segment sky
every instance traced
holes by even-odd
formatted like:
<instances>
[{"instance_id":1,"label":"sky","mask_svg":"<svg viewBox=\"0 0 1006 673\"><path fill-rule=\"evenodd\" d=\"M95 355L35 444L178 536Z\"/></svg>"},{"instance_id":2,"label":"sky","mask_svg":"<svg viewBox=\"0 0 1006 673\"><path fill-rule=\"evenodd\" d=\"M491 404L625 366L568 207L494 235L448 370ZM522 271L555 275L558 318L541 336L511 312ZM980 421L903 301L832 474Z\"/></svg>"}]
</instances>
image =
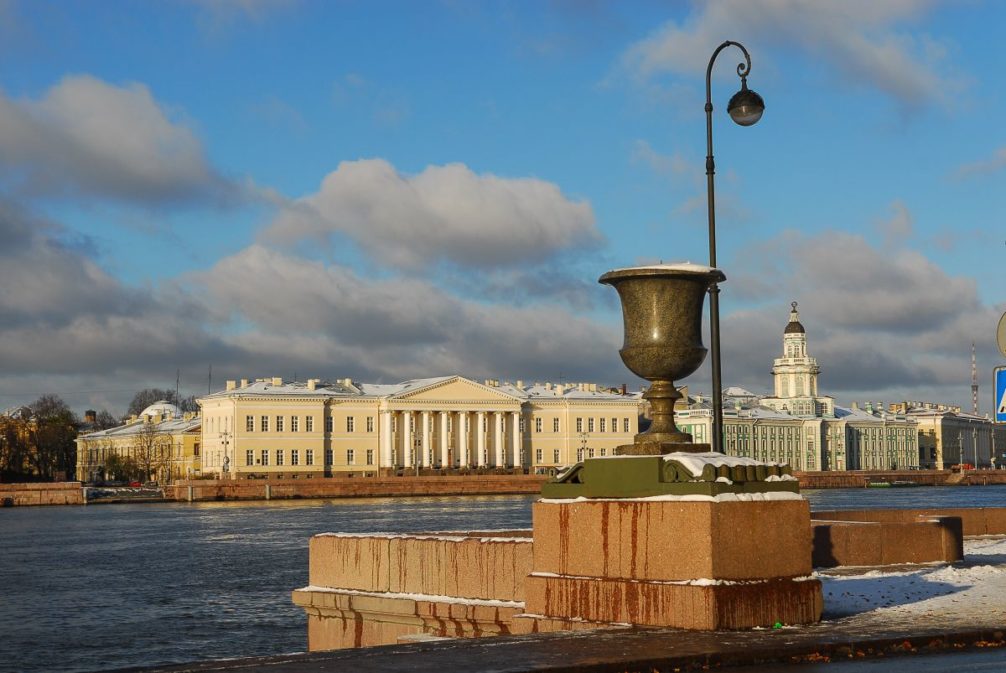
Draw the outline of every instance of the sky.
<instances>
[{"instance_id":1,"label":"sky","mask_svg":"<svg viewBox=\"0 0 1006 673\"><path fill-rule=\"evenodd\" d=\"M992 1L722 0L707 2L502 1L112 0L108 2L0 0L0 408L29 402L44 393L58 393L74 408L123 412L134 392L148 386L199 395L237 377L344 378L380 383L432 376L643 384L620 363L621 315L616 293L596 280L609 269L660 262L707 262L704 77L711 54L724 39L744 43L752 58L748 85L766 99L760 123L740 128L725 113L743 55L733 46L721 52L712 69L718 264L727 276L720 297L724 384L767 393L791 302L797 300L824 394L849 402L924 400L970 405L971 343L975 342L983 413L991 408L991 369L1002 361L994 340L1004 301L1006 137L1000 35L1006 4ZM682 385L709 391L709 360Z\"/></svg>"}]
</instances>

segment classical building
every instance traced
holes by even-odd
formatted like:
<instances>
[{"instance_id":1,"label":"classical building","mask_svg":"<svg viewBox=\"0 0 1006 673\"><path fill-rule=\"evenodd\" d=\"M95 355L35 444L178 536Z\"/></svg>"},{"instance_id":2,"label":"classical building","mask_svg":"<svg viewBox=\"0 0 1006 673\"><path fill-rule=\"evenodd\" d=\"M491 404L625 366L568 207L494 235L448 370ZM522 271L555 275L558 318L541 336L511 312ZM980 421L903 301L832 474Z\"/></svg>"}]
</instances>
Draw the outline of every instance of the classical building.
<instances>
[{"instance_id":1,"label":"classical building","mask_svg":"<svg viewBox=\"0 0 1006 673\"><path fill-rule=\"evenodd\" d=\"M795 470L857 470L917 468L919 464L918 429L915 420L905 413L895 413L869 403L862 409L856 403L850 408L837 407L831 397L819 395L817 381L820 370L816 360L808 354L806 334L794 301L789 321L783 331L783 352L773 365L774 395L762 398L741 388L731 387L724 390L724 450L729 455L745 456L765 461L788 462ZM692 435L695 442L710 442L712 434L711 401L699 398L684 410L675 412L679 427Z\"/></svg>"},{"instance_id":2,"label":"classical building","mask_svg":"<svg viewBox=\"0 0 1006 673\"><path fill-rule=\"evenodd\" d=\"M890 408L901 412L918 423L920 458L922 466L929 469L951 469L955 466L963 466L967 469L978 468L994 468L996 463L995 446L1000 447L1000 454L1006 449L1006 427L994 425L989 418L961 411L960 407L926 402L911 401L892 404Z\"/></svg>"},{"instance_id":3,"label":"classical building","mask_svg":"<svg viewBox=\"0 0 1006 673\"><path fill-rule=\"evenodd\" d=\"M113 455L116 463L121 466L125 460L129 470L133 469L163 483L168 483L176 479L197 476L200 472L201 420L197 414L183 413L176 406L165 401L160 401L148 407L121 426L80 435L77 439L77 479L86 483L121 476L110 474Z\"/></svg>"},{"instance_id":4,"label":"classical building","mask_svg":"<svg viewBox=\"0 0 1006 673\"><path fill-rule=\"evenodd\" d=\"M599 389L593 384L564 385L487 382L481 383L459 376L410 380L392 385L355 382L351 380L286 382L279 378L227 381L226 389L199 399L203 420L203 472L239 478L260 477L312 477L339 474L389 474L438 469L520 469L544 473L588 457L606 455L617 445L630 443L638 430L639 397Z\"/></svg>"}]
</instances>

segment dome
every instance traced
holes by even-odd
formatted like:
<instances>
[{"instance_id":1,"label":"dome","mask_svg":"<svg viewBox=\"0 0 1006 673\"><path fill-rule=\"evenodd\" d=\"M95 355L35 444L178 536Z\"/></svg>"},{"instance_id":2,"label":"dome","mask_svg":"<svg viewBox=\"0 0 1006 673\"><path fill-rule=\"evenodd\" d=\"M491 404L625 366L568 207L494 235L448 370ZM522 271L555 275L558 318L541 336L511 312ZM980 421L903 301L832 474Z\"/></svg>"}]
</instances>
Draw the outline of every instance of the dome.
<instances>
[{"instance_id":1,"label":"dome","mask_svg":"<svg viewBox=\"0 0 1006 673\"><path fill-rule=\"evenodd\" d=\"M806 333L805 329L799 320L799 315L797 309L797 302L793 301L791 304L792 309L789 322L784 330L784 334L804 334Z\"/></svg>"},{"instance_id":2,"label":"dome","mask_svg":"<svg viewBox=\"0 0 1006 673\"><path fill-rule=\"evenodd\" d=\"M181 412L178 407L165 400L160 400L145 408L140 414L141 417L154 417L158 418L169 417L181 417Z\"/></svg>"}]
</instances>

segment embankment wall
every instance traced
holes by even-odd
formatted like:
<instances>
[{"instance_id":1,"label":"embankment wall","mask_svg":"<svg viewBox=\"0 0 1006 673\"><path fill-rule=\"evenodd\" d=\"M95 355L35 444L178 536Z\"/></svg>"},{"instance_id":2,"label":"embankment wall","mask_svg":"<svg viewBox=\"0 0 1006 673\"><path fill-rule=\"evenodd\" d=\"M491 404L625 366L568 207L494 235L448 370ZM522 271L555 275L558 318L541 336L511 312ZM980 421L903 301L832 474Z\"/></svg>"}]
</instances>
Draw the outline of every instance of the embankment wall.
<instances>
[{"instance_id":1,"label":"embankment wall","mask_svg":"<svg viewBox=\"0 0 1006 673\"><path fill-rule=\"evenodd\" d=\"M413 477L258 480L203 480L181 481L164 488L166 499L179 501L322 498L431 496L534 494L540 492L541 486L548 477L536 475L474 475L462 477L426 476Z\"/></svg>"},{"instance_id":2,"label":"embankment wall","mask_svg":"<svg viewBox=\"0 0 1006 673\"><path fill-rule=\"evenodd\" d=\"M80 505L85 503L82 485L80 482L50 482L46 483L0 483L0 506L55 505Z\"/></svg>"}]
</instances>

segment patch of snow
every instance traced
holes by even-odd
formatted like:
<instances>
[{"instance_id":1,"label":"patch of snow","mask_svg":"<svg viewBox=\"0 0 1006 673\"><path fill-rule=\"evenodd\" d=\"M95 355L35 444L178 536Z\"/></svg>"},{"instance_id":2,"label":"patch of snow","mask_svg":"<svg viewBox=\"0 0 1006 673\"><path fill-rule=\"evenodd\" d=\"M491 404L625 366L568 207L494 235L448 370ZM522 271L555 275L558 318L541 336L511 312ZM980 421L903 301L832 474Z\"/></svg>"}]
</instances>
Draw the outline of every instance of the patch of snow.
<instances>
[{"instance_id":1,"label":"patch of snow","mask_svg":"<svg viewBox=\"0 0 1006 673\"><path fill-rule=\"evenodd\" d=\"M518 608L523 609L524 601L515 601L488 599L480 599L449 596L409 593L377 592L309 585L297 590L305 592L318 593L328 593L397 599L471 605L497 607Z\"/></svg>"},{"instance_id":2,"label":"patch of snow","mask_svg":"<svg viewBox=\"0 0 1006 673\"><path fill-rule=\"evenodd\" d=\"M715 452L690 453L686 452L674 452L663 456L664 460L677 462L687 469L693 477L701 477L704 467L710 465L715 467L724 466L732 467L741 466L768 466L779 467L781 463L759 461L751 458L735 456L729 456Z\"/></svg>"},{"instance_id":3,"label":"patch of snow","mask_svg":"<svg viewBox=\"0 0 1006 673\"><path fill-rule=\"evenodd\" d=\"M633 498L590 498L582 496L575 498L542 498L538 502L553 504L564 504L582 502L710 502L718 503L727 502L781 501L788 500L804 500L803 496L798 493L784 492L750 493L725 493L714 496L702 495L662 495Z\"/></svg>"}]
</instances>

